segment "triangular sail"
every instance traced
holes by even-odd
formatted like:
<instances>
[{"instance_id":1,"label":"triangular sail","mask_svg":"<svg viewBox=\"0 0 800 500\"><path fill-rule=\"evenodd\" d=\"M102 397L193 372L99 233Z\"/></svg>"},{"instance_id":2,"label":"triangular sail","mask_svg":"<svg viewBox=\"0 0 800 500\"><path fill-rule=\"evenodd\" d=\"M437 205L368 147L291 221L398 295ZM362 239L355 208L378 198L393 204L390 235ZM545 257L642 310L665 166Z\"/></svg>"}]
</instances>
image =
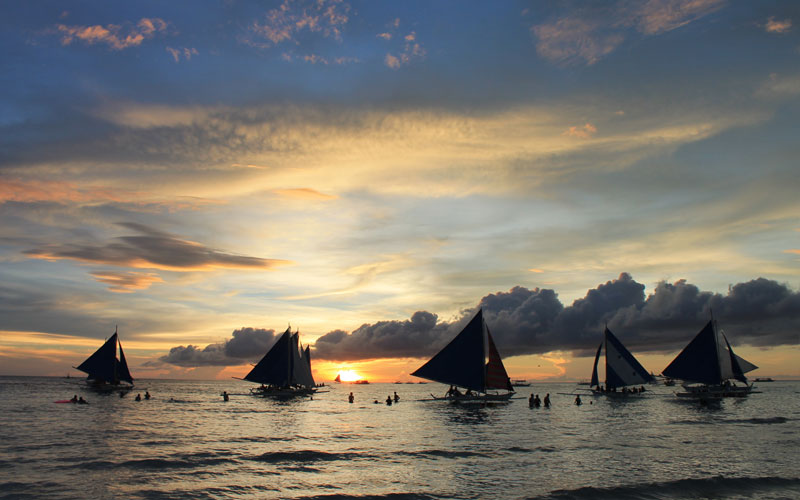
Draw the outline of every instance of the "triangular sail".
<instances>
[{"instance_id":1,"label":"triangular sail","mask_svg":"<svg viewBox=\"0 0 800 500\"><path fill-rule=\"evenodd\" d=\"M299 333L296 332L292 337L292 356L293 360L291 385L296 385L306 387L314 387L315 385L311 371L310 360L310 348L302 349L299 343Z\"/></svg>"},{"instance_id":2,"label":"triangular sail","mask_svg":"<svg viewBox=\"0 0 800 500\"><path fill-rule=\"evenodd\" d=\"M128 367L124 353L120 341L118 341L119 347L119 363L117 369L117 376L120 381L124 381L133 384L133 379Z\"/></svg>"},{"instance_id":3,"label":"triangular sail","mask_svg":"<svg viewBox=\"0 0 800 500\"><path fill-rule=\"evenodd\" d=\"M597 349L594 361L593 369L590 383L590 387L599 387L598 367L598 363L601 352L603 346L603 342L601 342Z\"/></svg>"},{"instance_id":4,"label":"triangular sail","mask_svg":"<svg viewBox=\"0 0 800 500\"><path fill-rule=\"evenodd\" d=\"M746 384L748 383L747 379L744 374L738 362L737 357L733 351L725 336L720 331L720 336L724 340L727 350L729 354L729 360L731 367L731 374L730 378L734 378Z\"/></svg>"},{"instance_id":5,"label":"triangular sail","mask_svg":"<svg viewBox=\"0 0 800 500\"><path fill-rule=\"evenodd\" d=\"M304 351L302 357L304 361L304 375L302 385L309 387L315 387L316 385L311 368L310 346L306 346Z\"/></svg>"},{"instance_id":6,"label":"triangular sail","mask_svg":"<svg viewBox=\"0 0 800 500\"><path fill-rule=\"evenodd\" d=\"M633 385L640 385L651 382L653 378L643 367L630 352L616 337L607 327L604 332L606 349L606 383L608 387L623 387Z\"/></svg>"},{"instance_id":7,"label":"triangular sail","mask_svg":"<svg viewBox=\"0 0 800 500\"><path fill-rule=\"evenodd\" d=\"M512 386L508 375L498 351L495 345L487 326L486 330L488 343L489 359L486 368L486 389L499 389L513 391Z\"/></svg>"},{"instance_id":8,"label":"triangular sail","mask_svg":"<svg viewBox=\"0 0 800 500\"><path fill-rule=\"evenodd\" d=\"M411 375L446 384L467 388L477 391L484 391L485 385L485 377L484 324L481 309L456 337L432 358Z\"/></svg>"},{"instance_id":9,"label":"triangular sail","mask_svg":"<svg viewBox=\"0 0 800 500\"><path fill-rule=\"evenodd\" d=\"M734 353L733 355L739 366L743 374L754 370L759 367L750 362L740 357Z\"/></svg>"},{"instance_id":10,"label":"triangular sail","mask_svg":"<svg viewBox=\"0 0 800 500\"><path fill-rule=\"evenodd\" d=\"M88 378L100 382L104 382L113 384L118 382L117 373L117 367L118 361L116 357L117 333L115 332L98 350L76 368L88 374Z\"/></svg>"},{"instance_id":11,"label":"triangular sail","mask_svg":"<svg viewBox=\"0 0 800 500\"><path fill-rule=\"evenodd\" d=\"M717 351L718 347L712 321L709 321L705 326L695 337L662 372L664 376L692 382L716 385L722 382L720 375L720 366Z\"/></svg>"},{"instance_id":12,"label":"triangular sail","mask_svg":"<svg viewBox=\"0 0 800 500\"><path fill-rule=\"evenodd\" d=\"M291 335L290 330L287 329L260 361L253 368L243 379L253 382L281 387L289 386L291 372L290 339Z\"/></svg>"},{"instance_id":13,"label":"triangular sail","mask_svg":"<svg viewBox=\"0 0 800 500\"><path fill-rule=\"evenodd\" d=\"M710 320L705 326L663 372L666 377L681 379L690 382L714 385L720 385L724 380L735 379L748 383L744 374L757 368L755 365L736 355L724 335L716 330L713 320Z\"/></svg>"}]
</instances>

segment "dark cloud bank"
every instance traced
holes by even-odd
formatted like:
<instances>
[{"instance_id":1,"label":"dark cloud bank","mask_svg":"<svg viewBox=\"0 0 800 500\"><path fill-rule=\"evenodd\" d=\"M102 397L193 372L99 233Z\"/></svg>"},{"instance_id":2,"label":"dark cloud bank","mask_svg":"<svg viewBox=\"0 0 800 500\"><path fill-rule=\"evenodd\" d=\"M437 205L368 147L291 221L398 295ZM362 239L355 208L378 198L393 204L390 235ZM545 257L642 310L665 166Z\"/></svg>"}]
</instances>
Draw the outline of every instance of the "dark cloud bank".
<instances>
[{"instance_id":1,"label":"dark cloud bank","mask_svg":"<svg viewBox=\"0 0 800 500\"><path fill-rule=\"evenodd\" d=\"M623 273L617 278L588 291L585 297L565 307L559 300L556 292L550 289L515 287L509 291L484 296L476 308L464 311L461 318L450 323L439 321L437 315L420 310L404 321L384 321L363 325L349 334L341 330L331 331L318 339L312 351L314 359L349 361L383 358L429 357L450 341L480 307L503 357L544 353L556 350L571 351L578 356L593 354L605 323L633 352L677 352L702 328L712 312L733 344L764 347L800 344L800 292L794 292L787 286L771 280L760 278L731 286L726 295L703 291L683 280L672 283L660 282L653 293L645 296L645 285L636 282L629 274ZM245 340L272 331L244 329L234 332L231 340L201 349L192 346L174 348L161 361L184 366L239 364L246 359L257 359L265 353L273 337L263 338L258 346Z\"/></svg>"}]
</instances>

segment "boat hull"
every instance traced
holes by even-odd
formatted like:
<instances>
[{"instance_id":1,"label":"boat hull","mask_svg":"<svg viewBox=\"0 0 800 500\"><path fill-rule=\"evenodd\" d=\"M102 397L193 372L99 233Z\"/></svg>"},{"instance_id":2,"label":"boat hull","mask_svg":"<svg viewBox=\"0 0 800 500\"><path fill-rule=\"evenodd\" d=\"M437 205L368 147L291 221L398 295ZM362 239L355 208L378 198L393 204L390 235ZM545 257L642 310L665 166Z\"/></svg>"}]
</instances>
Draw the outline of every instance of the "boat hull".
<instances>
[{"instance_id":1,"label":"boat hull","mask_svg":"<svg viewBox=\"0 0 800 500\"><path fill-rule=\"evenodd\" d=\"M702 385L700 386L683 386L685 392L679 392L675 395L681 398L706 399L717 399L735 397L745 397L752 393L752 385L744 386L724 385L716 386Z\"/></svg>"},{"instance_id":2,"label":"boat hull","mask_svg":"<svg viewBox=\"0 0 800 500\"><path fill-rule=\"evenodd\" d=\"M443 397L438 397L431 395L433 400L440 401L447 401L454 404L501 404L508 403L515 393L509 392L510 393L498 394L482 394L460 395L447 395Z\"/></svg>"},{"instance_id":3,"label":"boat hull","mask_svg":"<svg viewBox=\"0 0 800 500\"><path fill-rule=\"evenodd\" d=\"M316 392L316 388L284 388L262 387L256 387L251 389L250 390L250 394L254 396L277 398L289 398L311 396Z\"/></svg>"}]
</instances>

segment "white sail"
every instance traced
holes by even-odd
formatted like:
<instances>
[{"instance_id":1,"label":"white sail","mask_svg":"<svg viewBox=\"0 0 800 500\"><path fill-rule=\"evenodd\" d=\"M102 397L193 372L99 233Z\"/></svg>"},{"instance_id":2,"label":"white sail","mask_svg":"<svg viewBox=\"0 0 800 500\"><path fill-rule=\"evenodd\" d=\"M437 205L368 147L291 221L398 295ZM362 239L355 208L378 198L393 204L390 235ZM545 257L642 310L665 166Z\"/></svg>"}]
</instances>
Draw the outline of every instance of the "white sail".
<instances>
[{"instance_id":1,"label":"white sail","mask_svg":"<svg viewBox=\"0 0 800 500\"><path fill-rule=\"evenodd\" d=\"M650 381L649 376L647 379L640 374L636 367L633 366L612 342L606 342L606 369L612 369L622 381L622 386L642 385Z\"/></svg>"}]
</instances>

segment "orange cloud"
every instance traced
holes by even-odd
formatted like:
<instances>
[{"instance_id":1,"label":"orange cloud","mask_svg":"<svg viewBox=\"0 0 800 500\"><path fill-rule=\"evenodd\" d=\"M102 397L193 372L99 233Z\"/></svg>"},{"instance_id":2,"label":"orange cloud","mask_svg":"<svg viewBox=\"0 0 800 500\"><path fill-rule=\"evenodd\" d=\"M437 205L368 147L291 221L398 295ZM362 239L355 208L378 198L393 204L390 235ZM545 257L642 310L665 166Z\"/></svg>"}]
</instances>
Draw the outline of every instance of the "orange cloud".
<instances>
[{"instance_id":1,"label":"orange cloud","mask_svg":"<svg viewBox=\"0 0 800 500\"><path fill-rule=\"evenodd\" d=\"M784 253L787 253L796 254L800 255L800 249L787 249L789 250L785 250Z\"/></svg>"},{"instance_id":2,"label":"orange cloud","mask_svg":"<svg viewBox=\"0 0 800 500\"><path fill-rule=\"evenodd\" d=\"M14 179L0 179L0 204L7 202L19 202L26 203L45 202L86 204L109 203L128 203L140 206L153 205L170 210L179 210L192 209L213 204L223 204L223 201L194 197L178 197L168 200L152 198L145 192L127 190L115 187L99 186L88 186L82 187L70 182Z\"/></svg>"},{"instance_id":3,"label":"orange cloud","mask_svg":"<svg viewBox=\"0 0 800 500\"><path fill-rule=\"evenodd\" d=\"M70 45L74 40L79 40L91 45L100 43L105 44L116 50L120 50L140 45L145 39L153 37L156 33L165 31L168 23L158 18L151 19L143 18L133 27L122 28L123 26L111 24L104 26L99 25L85 26L69 26L61 24L55 26L62 37L62 45Z\"/></svg>"},{"instance_id":4,"label":"orange cloud","mask_svg":"<svg viewBox=\"0 0 800 500\"><path fill-rule=\"evenodd\" d=\"M320 33L325 37L341 38L341 27L349 21L348 12L350 8L349 4L333 1L320 0L302 5L285 0L278 8L269 10L266 14L264 23L255 22L251 27L251 32L257 36L266 39L274 45L291 40L298 33L304 30ZM248 40L244 42L257 46L262 44Z\"/></svg>"},{"instance_id":5,"label":"orange cloud","mask_svg":"<svg viewBox=\"0 0 800 500\"><path fill-rule=\"evenodd\" d=\"M777 33L782 34L787 33L791 30L792 24L790 19L781 20L777 20L770 16L765 26L765 31L772 33Z\"/></svg>"},{"instance_id":6,"label":"orange cloud","mask_svg":"<svg viewBox=\"0 0 800 500\"><path fill-rule=\"evenodd\" d=\"M325 194L310 188L298 188L294 189L283 189L272 191L278 195L287 198L314 201L312 200L323 201L337 199L339 196Z\"/></svg>"},{"instance_id":7,"label":"orange cloud","mask_svg":"<svg viewBox=\"0 0 800 500\"><path fill-rule=\"evenodd\" d=\"M125 193L103 187L90 187L80 188L71 183L55 181L29 181L5 179L0 179L0 203L11 201L24 202L50 201L61 202L113 201L118 202L124 201L125 194L132 198L138 195L137 193Z\"/></svg>"},{"instance_id":8,"label":"orange cloud","mask_svg":"<svg viewBox=\"0 0 800 500\"><path fill-rule=\"evenodd\" d=\"M95 277L96 281L110 285L108 289L113 292L120 293L132 293L136 290L143 290L148 288L154 283L164 282L157 274L151 273L124 272L102 271L96 271L89 273Z\"/></svg>"},{"instance_id":9,"label":"orange cloud","mask_svg":"<svg viewBox=\"0 0 800 500\"><path fill-rule=\"evenodd\" d=\"M593 135L597 132L597 128L592 124L587 122L586 124L581 127L573 126L569 127L563 134L565 135L577 137L587 139Z\"/></svg>"}]
</instances>

